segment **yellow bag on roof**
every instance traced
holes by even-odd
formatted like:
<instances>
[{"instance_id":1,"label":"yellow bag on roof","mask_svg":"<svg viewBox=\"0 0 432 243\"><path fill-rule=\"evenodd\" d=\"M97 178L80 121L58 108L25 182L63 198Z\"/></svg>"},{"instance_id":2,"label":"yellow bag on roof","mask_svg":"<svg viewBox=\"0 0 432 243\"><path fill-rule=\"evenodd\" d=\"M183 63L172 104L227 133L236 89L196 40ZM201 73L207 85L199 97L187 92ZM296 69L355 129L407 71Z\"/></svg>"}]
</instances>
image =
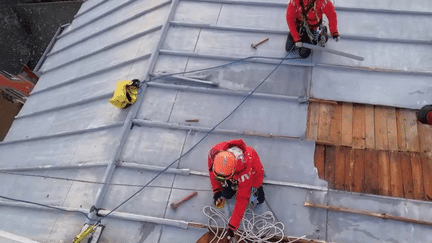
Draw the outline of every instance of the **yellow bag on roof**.
<instances>
[{"instance_id":1,"label":"yellow bag on roof","mask_svg":"<svg viewBox=\"0 0 432 243\"><path fill-rule=\"evenodd\" d=\"M112 99L110 99L110 103L115 106L119 108L126 108L136 102L138 94L139 80L135 79L133 80L120 80L117 84L117 86L113 95Z\"/></svg>"}]
</instances>

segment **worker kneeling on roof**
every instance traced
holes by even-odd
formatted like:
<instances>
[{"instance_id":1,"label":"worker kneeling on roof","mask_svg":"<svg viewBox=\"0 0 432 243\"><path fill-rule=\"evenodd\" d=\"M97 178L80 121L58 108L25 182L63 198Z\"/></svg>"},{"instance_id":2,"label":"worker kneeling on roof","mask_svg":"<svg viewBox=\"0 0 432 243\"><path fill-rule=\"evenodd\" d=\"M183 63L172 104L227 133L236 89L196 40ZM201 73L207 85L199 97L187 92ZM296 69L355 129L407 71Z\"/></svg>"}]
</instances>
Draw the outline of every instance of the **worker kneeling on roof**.
<instances>
[{"instance_id":1,"label":"worker kneeling on roof","mask_svg":"<svg viewBox=\"0 0 432 243\"><path fill-rule=\"evenodd\" d=\"M214 146L210 151L208 157L208 166L211 184L214 195L214 202L216 207L222 208L225 202L225 199L229 199L236 195L236 202L229 224L228 236L234 237L234 232L238 229L246 208L249 202L256 205L263 203L265 198L263 189L264 169L257 153L252 147L247 147L243 140L239 139L220 143ZM256 199L253 203L250 199Z\"/></svg>"},{"instance_id":2,"label":"worker kneeling on roof","mask_svg":"<svg viewBox=\"0 0 432 243\"><path fill-rule=\"evenodd\" d=\"M287 7L286 16L286 20L289 28L289 32L286 44L286 51L292 51L296 48L299 48L299 53L302 58L306 58L310 55L311 50L303 47L303 43L307 43L311 44L324 46L328 39L327 28L323 23L323 13L327 16L329 23L330 33L335 41L339 41L339 35L337 27L337 17L334 6L330 0L290 0Z\"/></svg>"}]
</instances>

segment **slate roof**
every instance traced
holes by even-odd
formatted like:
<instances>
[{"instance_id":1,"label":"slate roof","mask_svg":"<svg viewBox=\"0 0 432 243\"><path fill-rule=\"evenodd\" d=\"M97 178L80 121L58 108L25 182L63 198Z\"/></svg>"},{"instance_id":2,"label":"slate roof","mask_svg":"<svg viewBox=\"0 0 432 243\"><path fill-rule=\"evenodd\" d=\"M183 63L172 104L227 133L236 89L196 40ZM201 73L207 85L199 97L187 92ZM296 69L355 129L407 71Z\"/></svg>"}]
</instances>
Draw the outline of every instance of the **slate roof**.
<instances>
[{"instance_id":1,"label":"slate roof","mask_svg":"<svg viewBox=\"0 0 432 243\"><path fill-rule=\"evenodd\" d=\"M102 222L106 225L101 242L195 242L205 231L186 227L185 222L207 223L201 208L212 203L212 194L206 173L206 155L211 146L221 141L240 138L257 150L266 171L265 189L267 201L258 211L272 210L280 221L285 224L287 235L339 242L393 242L432 241L431 229L425 226L303 207L305 201L379 212L431 221L430 203L411 200L329 190L326 182L319 179L313 161L315 143L305 139L308 98L316 98L419 109L424 104L431 102L429 80L431 76L431 33L426 30L432 16L432 2L425 0L407 1L333 1L336 7L342 40L338 44L330 40L326 47L362 56L366 59L362 62L330 54L315 52L307 60L286 59L270 77L230 116L211 133L206 134L235 109L279 63L287 54L284 47L288 31L285 20L286 0L141 0L89 0L84 3L71 24L57 38L40 70L42 74L37 85L16 119L4 142L0 143L2 181L0 195L80 211L84 214L67 213L2 199L0 203L0 229L41 242L70 242L86 221L85 215L92 206L109 210L117 206L179 157L183 157L142 191ZM219 86L187 81L178 76L162 78L144 84L137 103L122 111L108 102L119 79L149 80L151 76L201 69L230 63L230 65L183 75L194 78L208 76L205 81L217 82ZM198 196L174 211L168 206L197 189ZM255 50L249 45L265 37L270 39ZM198 123L185 122L188 119L199 119ZM117 184L107 186L90 182ZM295 59L296 52L287 56ZM240 60L252 56L261 57Z\"/></svg>"}]
</instances>

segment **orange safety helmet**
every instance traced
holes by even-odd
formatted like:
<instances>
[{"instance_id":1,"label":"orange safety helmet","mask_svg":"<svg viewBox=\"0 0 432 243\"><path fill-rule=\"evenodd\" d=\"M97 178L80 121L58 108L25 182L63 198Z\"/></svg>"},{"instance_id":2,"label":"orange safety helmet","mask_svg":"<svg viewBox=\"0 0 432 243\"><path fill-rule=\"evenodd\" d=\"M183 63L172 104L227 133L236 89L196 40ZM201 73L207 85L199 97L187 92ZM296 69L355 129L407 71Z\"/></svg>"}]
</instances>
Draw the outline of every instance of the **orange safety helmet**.
<instances>
[{"instance_id":1,"label":"orange safety helmet","mask_svg":"<svg viewBox=\"0 0 432 243\"><path fill-rule=\"evenodd\" d=\"M213 172L214 172L217 179L227 179L234 175L236 168L236 158L233 153L226 151L222 151L215 155L213 166Z\"/></svg>"}]
</instances>

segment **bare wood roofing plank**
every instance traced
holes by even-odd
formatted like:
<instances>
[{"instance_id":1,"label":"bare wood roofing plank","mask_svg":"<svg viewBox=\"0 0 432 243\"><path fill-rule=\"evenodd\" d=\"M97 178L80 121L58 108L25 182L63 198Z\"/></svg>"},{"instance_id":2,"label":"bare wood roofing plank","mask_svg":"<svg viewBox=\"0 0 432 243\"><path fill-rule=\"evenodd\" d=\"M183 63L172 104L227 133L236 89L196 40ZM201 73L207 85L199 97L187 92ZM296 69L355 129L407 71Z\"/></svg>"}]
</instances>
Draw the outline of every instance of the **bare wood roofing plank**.
<instances>
[{"instance_id":1,"label":"bare wood roofing plank","mask_svg":"<svg viewBox=\"0 0 432 243\"><path fill-rule=\"evenodd\" d=\"M391 189L390 193L392 196L399 197L403 197L403 180L401 162L401 157L399 152L396 152L390 151L390 157L389 155L390 161L389 159L390 165L390 175Z\"/></svg>"},{"instance_id":2,"label":"bare wood roofing plank","mask_svg":"<svg viewBox=\"0 0 432 243\"><path fill-rule=\"evenodd\" d=\"M331 129L330 127L331 135L331 142L336 145L340 145L341 144L342 136L342 105L340 104L334 104L333 107L331 115Z\"/></svg>"},{"instance_id":3,"label":"bare wood roofing plank","mask_svg":"<svg viewBox=\"0 0 432 243\"><path fill-rule=\"evenodd\" d=\"M365 105L365 147L371 149L375 149L375 126L374 122L375 118L374 113L374 107L371 105Z\"/></svg>"},{"instance_id":4,"label":"bare wood roofing plank","mask_svg":"<svg viewBox=\"0 0 432 243\"><path fill-rule=\"evenodd\" d=\"M353 111L353 107L352 103L343 103L342 108L342 145L349 146L353 145L352 144L353 137L352 136L352 121Z\"/></svg>"},{"instance_id":5,"label":"bare wood roofing plank","mask_svg":"<svg viewBox=\"0 0 432 243\"><path fill-rule=\"evenodd\" d=\"M345 154L345 190L349 191L353 191L354 189L354 184L353 186L354 180L354 163L355 159L354 152L352 148L347 148L347 150Z\"/></svg>"},{"instance_id":6,"label":"bare wood roofing plank","mask_svg":"<svg viewBox=\"0 0 432 243\"><path fill-rule=\"evenodd\" d=\"M354 191L360 193L364 192L364 184L365 170L364 159L365 161L364 150L360 149L354 149L354 156L355 160L354 165Z\"/></svg>"},{"instance_id":7,"label":"bare wood roofing plank","mask_svg":"<svg viewBox=\"0 0 432 243\"><path fill-rule=\"evenodd\" d=\"M318 135L318 141L321 141L330 142L330 129L331 119L332 105L328 104L322 103L320 105L319 112L319 116Z\"/></svg>"},{"instance_id":8,"label":"bare wood roofing plank","mask_svg":"<svg viewBox=\"0 0 432 243\"><path fill-rule=\"evenodd\" d=\"M395 108L389 107L387 109L387 133L389 150L394 151L398 151L398 141L397 130L396 113Z\"/></svg>"},{"instance_id":9,"label":"bare wood roofing plank","mask_svg":"<svg viewBox=\"0 0 432 243\"><path fill-rule=\"evenodd\" d=\"M422 155L421 158L422 166L423 178L424 182L425 198L427 200L431 200L432 202L432 159L431 157L426 155Z\"/></svg>"},{"instance_id":10,"label":"bare wood roofing plank","mask_svg":"<svg viewBox=\"0 0 432 243\"><path fill-rule=\"evenodd\" d=\"M417 122L418 132L419 136L420 150L422 153L427 153L431 152L432 148L432 126L427 124L422 124L419 122Z\"/></svg>"},{"instance_id":11,"label":"bare wood roofing plank","mask_svg":"<svg viewBox=\"0 0 432 243\"><path fill-rule=\"evenodd\" d=\"M390 194L390 173L389 156L387 151L378 151L379 174L380 190L380 195L389 196Z\"/></svg>"},{"instance_id":12,"label":"bare wood roofing plank","mask_svg":"<svg viewBox=\"0 0 432 243\"><path fill-rule=\"evenodd\" d=\"M413 181L413 186L414 198L417 199L422 200L425 198L424 195L424 186L422 169L421 160L419 155L415 153L411 153L411 162Z\"/></svg>"},{"instance_id":13,"label":"bare wood roofing plank","mask_svg":"<svg viewBox=\"0 0 432 243\"><path fill-rule=\"evenodd\" d=\"M347 149L346 147L337 146L336 148L336 152L335 171L335 189L338 190L344 190L345 186L345 156Z\"/></svg>"},{"instance_id":14,"label":"bare wood roofing plank","mask_svg":"<svg viewBox=\"0 0 432 243\"><path fill-rule=\"evenodd\" d=\"M407 122L406 138L408 151L415 152L419 152L420 150L419 140L417 124L417 119L416 115L414 111L409 111L405 113Z\"/></svg>"},{"instance_id":15,"label":"bare wood roofing plank","mask_svg":"<svg viewBox=\"0 0 432 243\"><path fill-rule=\"evenodd\" d=\"M335 166L336 154L336 150L335 146L326 146L325 161L325 179L328 183L328 187L332 189L336 188L335 187Z\"/></svg>"},{"instance_id":16,"label":"bare wood roofing plank","mask_svg":"<svg viewBox=\"0 0 432 243\"><path fill-rule=\"evenodd\" d=\"M404 197L410 199L414 199L413 188L413 180L411 162L410 158L410 154L407 152L402 152L400 156L401 156L401 165L403 181L403 185Z\"/></svg>"},{"instance_id":17,"label":"bare wood roofing plank","mask_svg":"<svg viewBox=\"0 0 432 243\"><path fill-rule=\"evenodd\" d=\"M399 150L402 151L407 151L406 133L407 125L405 112L406 114L407 110L405 109L396 109L397 130L398 144Z\"/></svg>"},{"instance_id":18,"label":"bare wood roofing plank","mask_svg":"<svg viewBox=\"0 0 432 243\"><path fill-rule=\"evenodd\" d=\"M378 106L376 107L375 108L375 133L376 145L376 149L381 150L387 150L388 148L388 144L387 123L387 111L385 107L382 107Z\"/></svg>"},{"instance_id":19,"label":"bare wood roofing plank","mask_svg":"<svg viewBox=\"0 0 432 243\"><path fill-rule=\"evenodd\" d=\"M309 115L308 126L307 139L313 140L316 141L318 136L318 132L319 112L319 105L321 104L314 102L313 102L309 104Z\"/></svg>"},{"instance_id":20,"label":"bare wood roofing plank","mask_svg":"<svg viewBox=\"0 0 432 243\"><path fill-rule=\"evenodd\" d=\"M324 145L316 145L314 158L315 166L316 167L318 171L318 175L320 179L324 179L324 161L325 149Z\"/></svg>"},{"instance_id":21,"label":"bare wood roofing plank","mask_svg":"<svg viewBox=\"0 0 432 243\"><path fill-rule=\"evenodd\" d=\"M378 162L377 150L372 150L366 149L365 152L365 193L376 194L374 195L379 195L379 179Z\"/></svg>"},{"instance_id":22,"label":"bare wood roofing plank","mask_svg":"<svg viewBox=\"0 0 432 243\"><path fill-rule=\"evenodd\" d=\"M353 106L353 148L364 149L365 147L365 110L363 105L355 104Z\"/></svg>"}]
</instances>

